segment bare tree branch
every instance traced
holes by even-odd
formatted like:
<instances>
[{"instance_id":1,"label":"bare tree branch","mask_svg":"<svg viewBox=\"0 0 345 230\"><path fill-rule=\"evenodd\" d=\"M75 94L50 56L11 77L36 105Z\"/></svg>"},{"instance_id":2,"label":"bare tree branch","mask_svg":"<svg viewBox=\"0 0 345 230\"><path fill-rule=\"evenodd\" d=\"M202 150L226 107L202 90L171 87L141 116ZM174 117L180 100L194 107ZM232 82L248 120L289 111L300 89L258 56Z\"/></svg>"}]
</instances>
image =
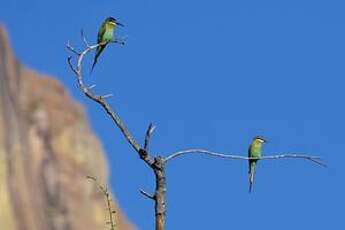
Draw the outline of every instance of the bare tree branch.
<instances>
[{"instance_id":1,"label":"bare tree branch","mask_svg":"<svg viewBox=\"0 0 345 230\"><path fill-rule=\"evenodd\" d=\"M77 63L75 68L71 61L71 57L68 58L68 63L70 67L77 77L78 85L80 89L86 96L102 106L118 127L121 131L128 142L133 148L137 152L140 154L141 147L135 140L116 112L112 109L105 99L105 97L95 95L89 88L85 86L83 81L82 74L82 61L86 54L95 49L102 44L91 45L87 46L87 48L80 53L75 51L75 49L69 44L67 44L67 48L77 55ZM147 163L151 164L153 159L147 159Z\"/></svg>"},{"instance_id":2,"label":"bare tree branch","mask_svg":"<svg viewBox=\"0 0 345 230\"><path fill-rule=\"evenodd\" d=\"M162 157L159 156L152 158L148 151L150 137L154 131L154 127L151 125L146 133L144 149L141 147L131 134L114 109L112 109L105 99L109 95L101 96L95 95L91 90L94 86L86 87L83 81L82 66L83 57L104 43L92 45L88 44L83 33L82 38L86 47L83 51L79 52L68 43L67 47L71 52L77 56L77 61L75 65L73 65L71 55L67 60L70 67L77 79L79 89L90 99L94 101L103 107L105 111L111 118L120 130L127 141L138 154L141 159L152 169L155 175L156 183L155 194L151 195L142 191L141 193L155 201L155 214L156 230L164 230L166 213L166 200L165 196L166 190L165 165ZM124 44L124 41L120 40L115 40L110 42L112 43ZM96 178L88 177L92 180ZM100 189L104 189L104 187L100 187Z\"/></svg>"},{"instance_id":3,"label":"bare tree branch","mask_svg":"<svg viewBox=\"0 0 345 230\"><path fill-rule=\"evenodd\" d=\"M109 94L101 96L95 94L90 90L96 85L92 85L88 87L84 85L82 71L82 65L83 59L87 54L105 43L90 45L86 39L83 32L81 32L81 36L86 48L79 53L68 41L67 47L76 57L76 64L73 64L71 55L67 60L69 65L76 77L79 89L90 99L99 104L111 118L119 129L127 141L137 153L139 156L154 172L156 185L154 194L150 194L140 189L141 194L150 199L154 200L155 204L155 230L165 230L166 208L166 176L165 172L166 162L185 155L198 153L210 156L233 160L248 160L252 159L263 160L271 160L289 158L296 158L309 160L323 166L326 166L319 157L295 154L285 154L266 156L259 158L251 158L238 155L231 155L209 151L202 149L189 149L173 153L165 157L159 156L152 157L149 152L150 140L155 128L152 123L151 123L146 131L143 148L139 145L120 118L116 112L108 103L105 99L112 95ZM107 198L108 209L111 217L110 201L109 194L106 188L97 183L100 190L104 193ZM124 44L124 40L115 40L108 43L113 43ZM108 222L112 225L112 230L114 225L112 219ZM88 177L96 182L97 182L96 178Z\"/></svg>"},{"instance_id":4,"label":"bare tree branch","mask_svg":"<svg viewBox=\"0 0 345 230\"><path fill-rule=\"evenodd\" d=\"M184 155L191 154L205 154L210 156L215 157L232 160L274 160L286 158L293 158L309 160L322 166L326 167L326 164L322 162L320 157L298 154L282 154L276 155L264 156L260 158L252 157L247 157L239 155L233 155L214 152L203 149L186 149L188 150L184 150L173 153L168 156L164 159L165 161L166 162L175 158L180 157Z\"/></svg>"}]
</instances>

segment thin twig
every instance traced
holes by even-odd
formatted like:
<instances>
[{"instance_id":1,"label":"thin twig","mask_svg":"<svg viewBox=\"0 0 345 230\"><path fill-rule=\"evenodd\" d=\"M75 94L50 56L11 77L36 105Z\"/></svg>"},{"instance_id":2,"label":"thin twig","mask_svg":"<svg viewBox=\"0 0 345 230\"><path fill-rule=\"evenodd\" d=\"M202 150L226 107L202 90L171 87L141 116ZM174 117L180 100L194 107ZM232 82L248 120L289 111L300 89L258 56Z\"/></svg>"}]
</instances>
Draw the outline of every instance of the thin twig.
<instances>
[{"instance_id":1,"label":"thin twig","mask_svg":"<svg viewBox=\"0 0 345 230\"><path fill-rule=\"evenodd\" d=\"M320 157L301 154L282 154L276 155L264 156L260 158L254 157L247 157L239 155L234 155L226 154L210 151L203 149L186 149L188 150L184 150L173 153L166 157L164 158L165 162L184 155L191 154L205 154L213 157L217 157L225 159L236 160L273 160L285 158L295 158L309 160L322 166L326 167L326 164L322 162Z\"/></svg>"},{"instance_id":2,"label":"thin twig","mask_svg":"<svg viewBox=\"0 0 345 230\"><path fill-rule=\"evenodd\" d=\"M67 59L69 65L72 71L76 74L78 74L76 70L73 66L72 61L71 63L72 57L73 56L69 56Z\"/></svg>"},{"instance_id":3,"label":"thin twig","mask_svg":"<svg viewBox=\"0 0 345 230\"><path fill-rule=\"evenodd\" d=\"M71 46L69 41L68 40L66 47L72 52L77 55L81 55L80 54L76 49Z\"/></svg>"},{"instance_id":4,"label":"thin twig","mask_svg":"<svg viewBox=\"0 0 345 230\"><path fill-rule=\"evenodd\" d=\"M116 43L121 45L125 45L125 43L126 39L124 38L120 38L116 39L108 42L111 43Z\"/></svg>"},{"instance_id":5,"label":"thin twig","mask_svg":"<svg viewBox=\"0 0 345 230\"><path fill-rule=\"evenodd\" d=\"M150 123L146 132L144 144L144 149L147 153L149 150L150 139L153 133L156 128L157 127L152 124L154 123Z\"/></svg>"},{"instance_id":6,"label":"thin twig","mask_svg":"<svg viewBox=\"0 0 345 230\"><path fill-rule=\"evenodd\" d=\"M103 99L109 98L113 96L113 94L108 94L101 96Z\"/></svg>"},{"instance_id":7,"label":"thin twig","mask_svg":"<svg viewBox=\"0 0 345 230\"><path fill-rule=\"evenodd\" d=\"M99 189L103 194L106 200L107 205L107 209L109 217L109 221L106 221L106 224L110 224L111 227L110 230L115 230L115 224L114 215L116 212L116 211L112 209L110 194L108 191L107 187L100 185L96 178L91 176L87 176L87 179L93 180L96 185L97 185Z\"/></svg>"},{"instance_id":8,"label":"thin twig","mask_svg":"<svg viewBox=\"0 0 345 230\"><path fill-rule=\"evenodd\" d=\"M84 43L86 47L90 47L89 43L88 43L84 34L84 32L82 28L81 30L81 36Z\"/></svg>"},{"instance_id":9,"label":"thin twig","mask_svg":"<svg viewBox=\"0 0 345 230\"><path fill-rule=\"evenodd\" d=\"M92 85L88 87L86 87L90 90L94 88L95 86L96 88L96 84L94 84Z\"/></svg>"},{"instance_id":10,"label":"thin twig","mask_svg":"<svg viewBox=\"0 0 345 230\"><path fill-rule=\"evenodd\" d=\"M145 191L141 189L140 188L140 193L146 197L150 199L155 200L155 196L151 194L150 194Z\"/></svg>"}]
</instances>

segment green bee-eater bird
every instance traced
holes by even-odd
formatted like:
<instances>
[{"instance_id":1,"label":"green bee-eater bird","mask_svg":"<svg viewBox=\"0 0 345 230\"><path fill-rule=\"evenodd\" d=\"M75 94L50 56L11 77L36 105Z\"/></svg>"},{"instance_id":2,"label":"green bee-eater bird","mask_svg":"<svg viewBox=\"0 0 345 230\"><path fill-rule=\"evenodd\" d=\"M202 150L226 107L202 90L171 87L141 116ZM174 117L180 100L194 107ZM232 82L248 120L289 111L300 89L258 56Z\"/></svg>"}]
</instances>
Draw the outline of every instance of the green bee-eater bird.
<instances>
[{"instance_id":1,"label":"green bee-eater bird","mask_svg":"<svg viewBox=\"0 0 345 230\"><path fill-rule=\"evenodd\" d=\"M260 158L262 157L263 145L263 144L267 142L264 138L260 136L255 136L257 137L254 137L252 142L249 147L248 152L248 157L255 157ZM256 164L258 160L249 160L249 192L251 192L254 181L255 171Z\"/></svg>"},{"instance_id":2,"label":"green bee-eater bird","mask_svg":"<svg viewBox=\"0 0 345 230\"><path fill-rule=\"evenodd\" d=\"M115 40L114 37L114 29L115 29L117 25L122 26L124 26L122 24L118 22L115 18L111 17L109 17L105 19L105 20L102 24L99 30L97 39L97 43L102 45L97 46L96 53L94 59L94 60L91 71L93 70L97 62L99 56L102 52L108 43Z\"/></svg>"}]
</instances>

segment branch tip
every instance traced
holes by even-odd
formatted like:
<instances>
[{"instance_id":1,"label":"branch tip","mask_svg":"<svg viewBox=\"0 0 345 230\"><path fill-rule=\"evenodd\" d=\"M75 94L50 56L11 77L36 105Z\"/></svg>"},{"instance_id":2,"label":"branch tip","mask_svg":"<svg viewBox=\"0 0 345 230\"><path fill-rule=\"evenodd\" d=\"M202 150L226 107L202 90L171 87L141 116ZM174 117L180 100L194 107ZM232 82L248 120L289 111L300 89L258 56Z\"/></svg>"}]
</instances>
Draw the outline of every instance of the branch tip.
<instances>
[{"instance_id":1,"label":"branch tip","mask_svg":"<svg viewBox=\"0 0 345 230\"><path fill-rule=\"evenodd\" d=\"M109 98L113 96L113 94L107 94L100 97L103 99Z\"/></svg>"},{"instance_id":2,"label":"branch tip","mask_svg":"<svg viewBox=\"0 0 345 230\"><path fill-rule=\"evenodd\" d=\"M148 127L146 131L144 143L144 149L147 153L149 150L150 139L153 133L156 128L156 126L154 126L152 122L151 122Z\"/></svg>"},{"instance_id":3,"label":"branch tip","mask_svg":"<svg viewBox=\"0 0 345 230\"><path fill-rule=\"evenodd\" d=\"M68 40L66 47L66 48L72 52L73 53L79 56L82 54L75 49L75 48L71 46L70 42Z\"/></svg>"},{"instance_id":4,"label":"branch tip","mask_svg":"<svg viewBox=\"0 0 345 230\"><path fill-rule=\"evenodd\" d=\"M96 88L96 84L94 84L92 85L88 87L86 87L90 90L94 88L95 86Z\"/></svg>"},{"instance_id":5,"label":"branch tip","mask_svg":"<svg viewBox=\"0 0 345 230\"><path fill-rule=\"evenodd\" d=\"M154 132L156 128L156 126L151 122L149 126L148 131L149 135L152 135L153 131Z\"/></svg>"},{"instance_id":6,"label":"branch tip","mask_svg":"<svg viewBox=\"0 0 345 230\"><path fill-rule=\"evenodd\" d=\"M86 39L86 37L85 37L83 29L81 29L81 37L85 45L85 46L89 48L90 46Z\"/></svg>"},{"instance_id":7,"label":"branch tip","mask_svg":"<svg viewBox=\"0 0 345 230\"><path fill-rule=\"evenodd\" d=\"M150 194L145 191L141 189L140 188L140 193L144 196L150 199L155 200L155 196L151 194Z\"/></svg>"}]
</instances>

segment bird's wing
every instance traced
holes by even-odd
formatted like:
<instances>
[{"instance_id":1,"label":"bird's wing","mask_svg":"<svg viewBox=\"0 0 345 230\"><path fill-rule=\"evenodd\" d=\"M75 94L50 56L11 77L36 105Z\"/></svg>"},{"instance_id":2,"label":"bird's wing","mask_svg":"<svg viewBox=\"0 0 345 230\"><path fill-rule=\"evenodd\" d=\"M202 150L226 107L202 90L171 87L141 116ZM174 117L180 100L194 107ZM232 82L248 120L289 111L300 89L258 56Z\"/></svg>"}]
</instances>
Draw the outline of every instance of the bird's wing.
<instances>
[{"instance_id":1,"label":"bird's wing","mask_svg":"<svg viewBox=\"0 0 345 230\"><path fill-rule=\"evenodd\" d=\"M248 150L248 157L252 157L252 144L250 144ZM251 169L251 164L252 160L250 160L248 161L249 165L249 168L248 173L250 173Z\"/></svg>"},{"instance_id":2,"label":"bird's wing","mask_svg":"<svg viewBox=\"0 0 345 230\"><path fill-rule=\"evenodd\" d=\"M100 28L98 32L97 41L98 44L102 42L103 38L102 40L104 34L106 30L106 25L107 24L103 23Z\"/></svg>"},{"instance_id":3,"label":"bird's wing","mask_svg":"<svg viewBox=\"0 0 345 230\"><path fill-rule=\"evenodd\" d=\"M248 150L248 157L251 157L251 152L252 144L250 144Z\"/></svg>"}]
</instances>

